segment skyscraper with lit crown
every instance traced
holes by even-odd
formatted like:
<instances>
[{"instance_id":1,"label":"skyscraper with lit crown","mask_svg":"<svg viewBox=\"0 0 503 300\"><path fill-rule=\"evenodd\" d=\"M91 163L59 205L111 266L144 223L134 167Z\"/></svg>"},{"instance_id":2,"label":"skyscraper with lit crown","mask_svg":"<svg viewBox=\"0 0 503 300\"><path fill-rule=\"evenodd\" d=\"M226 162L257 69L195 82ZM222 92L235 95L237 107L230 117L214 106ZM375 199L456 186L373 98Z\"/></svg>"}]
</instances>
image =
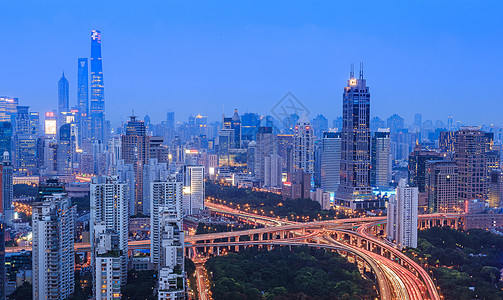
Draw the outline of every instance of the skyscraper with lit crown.
<instances>
[{"instance_id":1,"label":"skyscraper with lit crown","mask_svg":"<svg viewBox=\"0 0 503 300\"><path fill-rule=\"evenodd\" d=\"M293 145L293 170L303 170L303 172L311 174L313 177L314 173L314 146L315 140L313 127L307 117L304 115L299 118L294 130Z\"/></svg>"},{"instance_id":2,"label":"skyscraper with lit crown","mask_svg":"<svg viewBox=\"0 0 503 300\"><path fill-rule=\"evenodd\" d=\"M91 137L93 140L104 141L105 136L104 132L105 126L105 119L104 112L105 108L104 97L103 68L102 64L101 45L101 32L98 30L92 30L91 35L91 95L90 108L91 130Z\"/></svg>"},{"instance_id":3,"label":"skyscraper with lit crown","mask_svg":"<svg viewBox=\"0 0 503 300\"><path fill-rule=\"evenodd\" d=\"M358 79L354 77L354 72L353 67L350 73L350 77L344 90L343 97L343 123L341 137L341 176L337 194L337 204L343 206L353 209L362 208L366 208L380 205L372 194L372 189L370 183L371 161L370 110L370 96L369 89L366 85L366 81L363 76L363 68L361 67Z\"/></svg>"}]
</instances>

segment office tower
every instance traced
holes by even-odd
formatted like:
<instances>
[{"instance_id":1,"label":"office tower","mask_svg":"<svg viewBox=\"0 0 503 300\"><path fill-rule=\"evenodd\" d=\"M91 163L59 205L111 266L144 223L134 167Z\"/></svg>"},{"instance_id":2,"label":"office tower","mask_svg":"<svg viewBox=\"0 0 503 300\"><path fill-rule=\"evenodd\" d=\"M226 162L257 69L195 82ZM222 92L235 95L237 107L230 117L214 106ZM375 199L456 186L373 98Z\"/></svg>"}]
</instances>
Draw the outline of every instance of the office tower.
<instances>
[{"instance_id":1,"label":"office tower","mask_svg":"<svg viewBox=\"0 0 503 300\"><path fill-rule=\"evenodd\" d=\"M306 173L314 175L314 149L315 143L314 130L309 121L304 114L298 121L294 128L293 147L293 169L296 170L302 169Z\"/></svg>"},{"instance_id":2,"label":"office tower","mask_svg":"<svg viewBox=\"0 0 503 300\"><path fill-rule=\"evenodd\" d=\"M447 130L452 131L454 130L453 121L452 115L451 117L450 115L447 119Z\"/></svg>"},{"instance_id":3,"label":"office tower","mask_svg":"<svg viewBox=\"0 0 503 300\"><path fill-rule=\"evenodd\" d=\"M245 141L255 141L257 132L260 125L260 116L256 113L246 113L241 116L241 128L242 140Z\"/></svg>"},{"instance_id":4,"label":"office tower","mask_svg":"<svg viewBox=\"0 0 503 300\"><path fill-rule=\"evenodd\" d=\"M340 201L341 205L348 206L352 209L369 207L372 203L365 201L373 199L370 183L370 173L371 163L370 159L371 141L369 124L370 118L370 96L369 89L366 85L366 81L363 77L363 70L360 70L360 74L359 79L354 78L354 72L352 71L347 85L344 89L343 100L343 125L341 137L341 178L337 197Z\"/></svg>"},{"instance_id":5,"label":"office tower","mask_svg":"<svg viewBox=\"0 0 503 300\"><path fill-rule=\"evenodd\" d=\"M19 103L18 98L13 98L2 96L0 96L0 122L9 122L13 123L15 115L16 115L18 103Z\"/></svg>"},{"instance_id":6,"label":"office tower","mask_svg":"<svg viewBox=\"0 0 503 300\"><path fill-rule=\"evenodd\" d=\"M439 147L443 153L454 153L454 148L456 132L454 131L441 131L439 135Z\"/></svg>"},{"instance_id":7,"label":"office tower","mask_svg":"<svg viewBox=\"0 0 503 300\"><path fill-rule=\"evenodd\" d=\"M92 30L91 35L91 57L90 61L91 67L91 90L90 109L89 113L91 124L91 137L93 140L104 141L105 135L105 113L104 92L103 71L101 49L101 32L97 30Z\"/></svg>"},{"instance_id":8,"label":"office tower","mask_svg":"<svg viewBox=\"0 0 503 300\"><path fill-rule=\"evenodd\" d=\"M152 182L159 181L164 181L168 177L169 173L166 163L161 163L155 158L149 158L148 163L143 166L143 204L144 202L143 211L143 215L150 215L150 204L151 186Z\"/></svg>"},{"instance_id":9,"label":"office tower","mask_svg":"<svg viewBox=\"0 0 503 300\"><path fill-rule=\"evenodd\" d=\"M422 114L418 113L417 112L414 116L414 126L417 127L421 127L422 123Z\"/></svg>"},{"instance_id":10,"label":"office tower","mask_svg":"<svg viewBox=\"0 0 503 300\"><path fill-rule=\"evenodd\" d=\"M180 173L183 174L183 215L187 215L200 214L205 208L204 199L205 199L204 170L204 166L183 166Z\"/></svg>"},{"instance_id":11,"label":"office tower","mask_svg":"<svg viewBox=\"0 0 503 300\"><path fill-rule=\"evenodd\" d=\"M31 112L29 113L30 125L29 134L34 135L36 136L40 134L40 120L39 113L37 112Z\"/></svg>"},{"instance_id":12,"label":"office tower","mask_svg":"<svg viewBox=\"0 0 503 300\"><path fill-rule=\"evenodd\" d=\"M0 217L0 300L5 300L6 298L6 282L7 280L5 270L5 226L2 220L1 215Z\"/></svg>"},{"instance_id":13,"label":"office tower","mask_svg":"<svg viewBox=\"0 0 503 300\"><path fill-rule=\"evenodd\" d=\"M329 192L333 192L337 191L338 186L340 183L340 172L341 150L341 132L324 132L322 141L321 142L321 186L324 190Z\"/></svg>"},{"instance_id":14,"label":"office tower","mask_svg":"<svg viewBox=\"0 0 503 300\"><path fill-rule=\"evenodd\" d=\"M74 263L75 256L74 252L75 224L75 207L71 207L71 199L63 193L51 193L43 193L42 202L35 202L32 207L32 230L33 234L32 245L33 265L32 269L33 275L33 299L65 299L74 292Z\"/></svg>"},{"instance_id":15,"label":"office tower","mask_svg":"<svg viewBox=\"0 0 503 300\"><path fill-rule=\"evenodd\" d=\"M398 115L396 114L394 114L388 118L387 121L387 126L390 130L393 133L397 132L402 129L404 129L404 119Z\"/></svg>"},{"instance_id":16,"label":"office tower","mask_svg":"<svg viewBox=\"0 0 503 300\"><path fill-rule=\"evenodd\" d=\"M6 223L11 223L13 216L13 211L11 207L12 202L13 198L13 168L10 159L9 153L6 150L3 154L2 164L0 166L0 180L1 184L0 197L0 214L3 214L5 219Z\"/></svg>"},{"instance_id":17,"label":"office tower","mask_svg":"<svg viewBox=\"0 0 503 300\"><path fill-rule=\"evenodd\" d=\"M150 139L150 153L149 158L151 159L155 158L160 163L168 163L168 161L169 149L163 144L164 140L164 138L163 137L155 136L151 136Z\"/></svg>"},{"instance_id":18,"label":"office tower","mask_svg":"<svg viewBox=\"0 0 503 300\"><path fill-rule=\"evenodd\" d=\"M454 160L458 167L458 187L459 199L463 201L476 199L483 200L487 200L487 181L488 177L487 158L487 152L489 149L490 140L488 135L480 130L480 127L463 127L456 132L455 147L455 153Z\"/></svg>"},{"instance_id":19,"label":"office tower","mask_svg":"<svg viewBox=\"0 0 503 300\"><path fill-rule=\"evenodd\" d=\"M125 284L127 277L128 247L129 219L129 204L127 200L126 185L118 182L117 178L101 176L99 177L93 177L90 186L90 201L91 205L90 216L90 228L94 228L99 225L105 227L99 233L111 232L118 235L118 248L121 252L120 258L121 262L121 284ZM101 242L99 240L100 236L95 234L94 230L91 230L91 247L94 251L99 250L95 247ZM95 269L97 261L95 260L99 253L93 252L91 256L91 261ZM96 280L101 274L95 274ZM96 289L95 294L100 293Z\"/></svg>"},{"instance_id":20,"label":"office tower","mask_svg":"<svg viewBox=\"0 0 503 300\"><path fill-rule=\"evenodd\" d=\"M176 180L175 176L170 176L164 181L153 182L151 186L151 220L151 224L150 228L151 232L151 241L150 260L158 269L161 262L161 254L162 248L161 248L163 225L161 222L161 213L163 210L159 208L165 206L169 207L177 218L181 218L182 213L183 183Z\"/></svg>"},{"instance_id":21,"label":"office tower","mask_svg":"<svg viewBox=\"0 0 503 300\"><path fill-rule=\"evenodd\" d=\"M72 124L68 123L61 126L59 132L59 137L57 151L57 170L58 174L63 175L73 174L73 152L74 140L73 142L74 137L72 135L71 125Z\"/></svg>"},{"instance_id":22,"label":"office tower","mask_svg":"<svg viewBox=\"0 0 503 300\"><path fill-rule=\"evenodd\" d=\"M122 257L127 256L120 247L120 236L113 230L109 230L105 224L101 223L90 228L94 233L95 242L93 250L95 254L94 260L95 260L92 271L94 275L93 278L93 283L94 299L99 300L115 299L117 300L121 299L121 285L125 284L124 279L121 275L122 263Z\"/></svg>"},{"instance_id":23,"label":"office tower","mask_svg":"<svg viewBox=\"0 0 503 300\"><path fill-rule=\"evenodd\" d=\"M493 208L497 208L503 206L503 171L500 169L495 169L490 171L489 186L489 190L488 201L489 207Z\"/></svg>"},{"instance_id":24,"label":"office tower","mask_svg":"<svg viewBox=\"0 0 503 300\"><path fill-rule=\"evenodd\" d=\"M0 152L3 153L6 151L10 153L12 153L12 143L13 131L12 124L9 120L5 122L0 122Z\"/></svg>"},{"instance_id":25,"label":"office tower","mask_svg":"<svg viewBox=\"0 0 503 300\"><path fill-rule=\"evenodd\" d=\"M29 110L29 106L17 106L16 109L17 109L15 119L15 133L19 135L22 134L26 134L26 135L30 134L30 121Z\"/></svg>"},{"instance_id":26,"label":"office tower","mask_svg":"<svg viewBox=\"0 0 503 300\"><path fill-rule=\"evenodd\" d=\"M175 112L171 111L169 112L167 112L166 119L168 129L175 130Z\"/></svg>"},{"instance_id":27,"label":"office tower","mask_svg":"<svg viewBox=\"0 0 503 300\"><path fill-rule=\"evenodd\" d=\"M427 170L427 173L425 189L427 193L428 205L428 209L430 213L453 213L462 211L464 201L458 199L458 166L454 161L433 160L427 162L426 166Z\"/></svg>"},{"instance_id":28,"label":"office tower","mask_svg":"<svg viewBox=\"0 0 503 300\"><path fill-rule=\"evenodd\" d=\"M282 158L282 172L286 173L294 171L293 170L293 134L276 134L277 147L277 151L278 155Z\"/></svg>"},{"instance_id":29,"label":"office tower","mask_svg":"<svg viewBox=\"0 0 503 300\"><path fill-rule=\"evenodd\" d=\"M407 247L417 248L417 235L418 213L418 187L406 187L405 179L401 179L396 190L396 195L391 195L388 206L387 223L387 238L394 243L400 249Z\"/></svg>"},{"instance_id":30,"label":"office tower","mask_svg":"<svg viewBox=\"0 0 503 300\"><path fill-rule=\"evenodd\" d=\"M229 144L229 149L240 149L241 147L241 120L237 111L237 109L236 108L233 115L231 118L223 116L223 128L221 129L228 130L232 130L232 136L230 140L232 144Z\"/></svg>"},{"instance_id":31,"label":"office tower","mask_svg":"<svg viewBox=\"0 0 503 300\"><path fill-rule=\"evenodd\" d=\"M316 139L321 139L323 135L323 131L324 132L328 130L328 119L326 119L322 114L318 114L311 122L314 129L314 135Z\"/></svg>"},{"instance_id":32,"label":"office tower","mask_svg":"<svg viewBox=\"0 0 503 300\"><path fill-rule=\"evenodd\" d=\"M137 117L131 116L130 119L127 123L125 135L121 135L121 156L125 164L132 164L134 169L135 195L134 206L130 209L136 214L142 214L144 210L143 197L143 166L147 163L150 156L150 145L149 138L146 134L146 128L144 122L135 118Z\"/></svg>"},{"instance_id":33,"label":"office tower","mask_svg":"<svg viewBox=\"0 0 503 300\"><path fill-rule=\"evenodd\" d=\"M265 157L264 180L264 187L271 188L276 188L280 189L282 186L282 158L276 154L272 154L272 155Z\"/></svg>"},{"instance_id":34,"label":"office tower","mask_svg":"<svg viewBox=\"0 0 503 300\"><path fill-rule=\"evenodd\" d=\"M343 123L343 118L341 117L337 117L337 118L333 120L333 128L337 131L342 131ZM383 122L385 121L381 121ZM385 123L381 123L383 124Z\"/></svg>"},{"instance_id":35,"label":"office tower","mask_svg":"<svg viewBox=\"0 0 503 300\"><path fill-rule=\"evenodd\" d=\"M184 254L184 233L182 227L182 218L180 214L180 208L178 203L172 203L159 206L159 222L161 250L159 264L158 300L181 300L185 299L185 277Z\"/></svg>"},{"instance_id":36,"label":"office tower","mask_svg":"<svg viewBox=\"0 0 503 300\"><path fill-rule=\"evenodd\" d=\"M379 129L382 128L386 128L386 124L384 120L383 120L378 117L373 117L370 122L370 128L371 132L375 132Z\"/></svg>"},{"instance_id":37,"label":"office tower","mask_svg":"<svg viewBox=\"0 0 503 300\"><path fill-rule=\"evenodd\" d=\"M418 143L412 152L409 157L409 161L408 165L410 186L418 187L419 193L423 193L426 192L426 182L428 179L428 175L427 162L434 160L443 160L443 155L436 151L423 149Z\"/></svg>"},{"instance_id":38,"label":"office tower","mask_svg":"<svg viewBox=\"0 0 503 300\"><path fill-rule=\"evenodd\" d=\"M89 137L89 125L88 121L89 117L89 91L88 80L89 82L88 59L86 58L78 58L77 100L78 120L77 119L79 140L85 139Z\"/></svg>"},{"instance_id":39,"label":"office tower","mask_svg":"<svg viewBox=\"0 0 503 300\"><path fill-rule=\"evenodd\" d=\"M64 113L69 112L69 83L67 79L65 78L64 73L64 71L61 78L58 82L58 116L59 126L60 126L66 123L66 121L64 117Z\"/></svg>"},{"instance_id":40,"label":"office tower","mask_svg":"<svg viewBox=\"0 0 503 300\"><path fill-rule=\"evenodd\" d=\"M256 145L257 145L255 141L250 141L252 142L248 143L247 152L247 171L249 174L253 174L255 173L255 169L256 149Z\"/></svg>"},{"instance_id":41,"label":"office tower","mask_svg":"<svg viewBox=\"0 0 503 300\"><path fill-rule=\"evenodd\" d=\"M257 138L257 143L255 155L255 174L260 183L263 184L264 180L265 157L269 156L273 154L277 153L276 138L272 131L272 127L260 127L258 131Z\"/></svg>"},{"instance_id":42,"label":"office tower","mask_svg":"<svg viewBox=\"0 0 503 300\"><path fill-rule=\"evenodd\" d=\"M391 156L390 137L390 133L389 129L378 129L378 131L374 133L372 140L372 152L371 161L372 165L371 174L371 185L378 187L388 187L391 180Z\"/></svg>"}]
</instances>

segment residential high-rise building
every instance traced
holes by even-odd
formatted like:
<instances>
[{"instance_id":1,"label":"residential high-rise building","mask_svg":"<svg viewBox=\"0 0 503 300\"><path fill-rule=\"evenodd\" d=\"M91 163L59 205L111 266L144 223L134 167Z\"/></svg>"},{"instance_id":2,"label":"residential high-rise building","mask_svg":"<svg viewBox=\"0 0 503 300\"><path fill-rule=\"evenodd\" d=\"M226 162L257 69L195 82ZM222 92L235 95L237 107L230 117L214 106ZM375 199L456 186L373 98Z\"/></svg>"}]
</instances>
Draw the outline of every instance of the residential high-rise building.
<instances>
[{"instance_id":1,"label":"residential high-rise building","mask_svg":"<svg viewBox=\"0 0 503 300\"><path fill-rule=\"evenodd\" d=\"M366 85L366 81L363 77L363 70L360 70L359 79L354 78L354 72L352 71L343 95L343 124L341 136L341 176L340 183L336 197L339 205L343 205L352 209L360 208L364 208L381 205L374 202L370 182L371 158L371 141L369 124L370 120L370 96L369 89Z\"/></svg>"},{"instance_id":2,"label":"residential high-rise building","mask_svg":"<svg viewBox=\"0 0 503 300\"><path fill-rule=\"evenodd\" d=\"M392 242L400 249L407 247L417 248L417 235L418 213L418 187L407 187L403 178L399 183L399 185L396 190L396 195L392 195L389 200L388 206L387 223L387 238Z\"/></svg>"},{"instance_id":3,"label":"residential high-rise building","mask_svg":"<svg viewBox=\"0 0 503 300\"><path fill-rule=\"evenodd\" d=\"M117 300L121 299L121 286L125 284L124 279L121 275L123 264L123 257L127 256L120 247L120 239L119 234L113 230L109 230L102 222L90 228L94 233L95 244L93 249L94 255L94 262L92 271L94 275L93 280L93 285L94 299L99 300L106 300L108 299Z\"/></svg>"},{"instance_id":4,"label":"residential high-rise building","mask_svg":"<svg viewBox=\"0 0 503 300\"><path fill-rule=\"evenodd\" d=\"M59 126L60 126L66 123L66 121L64 117L64 113L69 112L69 83L65 76L63 71L63 73L61 78L58 82L58 116Z\"/></svg>"},{"instance_id":5,"label":"residential high-rise building","mask_svg":"<svg viewBox=\"0 0 503 300\"><path fill-rule=\"evenodd\" d=\"M183 174L183 215L188 215L199 214L205 209L204 198L205 200L204 170L204 166L183 166L180 173Z\"/></svg>"},{"instance_id":6,"label":"residential high-rise building","mask_svg":"<svg viewBox=\"0 0 503 300\"><path fill-rule=\"evenodd\" d=\"M281 189L282 185L282 158L277 154L272 154L272 155L265 157L264 176L264 187Z\"/></svg>"},{"instance_id":7,"label":"residential high-rise building","mask_svg":"<svg viewBox=\"0 0 503 300\"><path fill-rule=\"evenodd\" d=\"M306 173L308 173L314 176L314 170L315 156L314 149L315 143L314 130L310 122L305 115L304 115L299 118L294 128L293 147L293 169L298 170L302 169Z\"/></svg>"},{"instance_id":8,"label":"residential high-rise building","mask_svg":"<svg viewBox=\"0 0 503 300\"><path fill-rule=\"evenodd\" d=\"M337 191L338 186L340 183L340 172L341 150L341 132L333 132L324 132L323 137L321 143L321 186L325 191L329 192L333 192Z\"/></svg>"},{"instance_id":9,"label":"residential high-rise building","mask_svg":"<svg viewBox=\"0 0 503 300\"><path fill-rule=\"evenodd\" d=\"M0 197L0 214L3 214L6 222L9 223L12 221L13 213L11 206L13 198L13 168L10 159L9 153L6 150L3 154L3 158L0 167L0 180L1 184Z\"/></svg>"},{"instance_id":10,"label":"residential high-rise building","mask_svg":"<svg viewBox=\"0 0 503 300\"><path fill-rule=\"evenodd\" d=\"M151 186L152 182L159 181L164 181L169 176L169 172L166 163L161 163L155 158L149 158L148 163L143 166L143 203L144 201L143 210L143 215L150 215L151 204L150 206Z\"/></svg>"},{"instance_id":11,"label":"residential high-rise building","mask_svg":"<svg viewBox=\"0 0 503 300\"><path fill-rule=\"evenodd\" d=\"M88 124L89 116L89 75L88 58L78 58L78 71L77 94L78 122L78 129L79 137L81 140L89 137L89 122Z\"/></svg>"},{"instance_id":12,"label":"residential high-rise building","mask_svg":"<svg viewBox=\"0 0 503 300\"><path fill-rule=\"evenodd\" d=\"M158 300L185 300L185 286L184 245L184 232L182 228L182 218L180 214L179 204L175 203L164 205L159 205L159 222L161 249L159 265Z\"/></svg>"},{"instance_id":13,"label":"residential high-rise building","mask_svg":"<svg viewBox=\"0 0 503 300\"><path fill-rule=\"evenodd\" d=\"M134 178L135 190L134 207L130 207L135 214L143 214L144 209L143 198L143 166L148 163L148 160L150 156L150 145L149 138L146 134L146 128L144 122L135 118L137 117L131 116L130 119L127 123L125 135L121 135L121 156L125 163L133 165L135 175Z\"/></svg>"},{"instance_id":14,"label":"residential high-rise building","mask_svg":"<svg viewBox=\"0 0 503 300\"><path fill-rule=\"evenodd\" d=\"M173 216L180 219L182 215L183 183L176 180L175 176L170 176L164 181L152 182L151 187L151 203L150 201L151 209L150 229L151 231L151 243L150 260L159 270L161 261L162 241L162 231L164 230L161 217L161 213L164 210L159 207L167 207L173 211Z\"/></svg>"},{"instance_id":15,"label":"residential high-rise building","mask_svg":"<svg viewBox=\"0 0 503 300\"><path fill-rule=\"evenodd\" d=\"M438 160L434 160L426 162L427 175L425 189L427 193L428 209L429 213L453 213L462 211L463 207L463 201L458 200L458 167L456 163L452 161Z\"/></svg>"},{"instance_id":16,"label":"residential high-rise building","mask_svg":"<svg viewBox=\"0 0 503 300\"><path fill-rule=\"evenodd\" d=\"M42 202L35 202L32 207L32 230L33 234L32 245L33 299L65 299L73 293L75 281L74 276L75 254L74 255L75 207L71 207L71 199L62 193L52 193L54 194L45 195Z\"/></svg>"},{"instance_id":17,"label":"residential high-rise building","mask_svg":"<svg viewBox=\"0 0 503 300\"><path fill-rule=\"evenodd\" d=\"M463 127L456 132L455 147L455 153L454 160L458 167L458 186L459 200L462 201L477 199L482 200L487 200L488 176L487 153L490 149L490 141L489 136L478 127Z\"/></svg>"},{"instance_id":18,"label":"residential high-rise building","mask_svg":"<svg viewBox=\"0 0 503 300\"><path fill-rule=\"evenodd\" d=\"M282 172L286 173L294 171L293 170L293 134L276 134L277 147L277 151L278 155L282 158Z\"/></svg>"},{"instance_id":19,"label":"residential high-rise building","mask_svg":"<svg viewBox=\"0 0 503 300\"><path fill-rule=\"evenodd\" d=\"M374 133L372 140L372 152L371 161L372 165L371 174L371 185L378 187L388 187L390 183L391 179L391 152L390 137L390 133L389 129L378 129L378 131Z\"/></svg>"},{"instance_id":20,"label":"residential high-rise building","mask_svg":"<svg viewBox=\"0 0 503 300\"><path fill-rule=\"evenodd\" d=\"M90 108L89 112L91 125L91 137L92 139L104 142L105 134L105 108L104 93L103 70L101 48L101 32L98 30L92 30L91 35L91 57L90 61L91 67L91 91Z\"/></svg>"},{"instance_id":21,"label":"residential high-rise building","mask_svg":"<svg viewBox=\"0 0 503 300\"><path fill-rule=\"evenodd\" d=\"M126 194L126 185L118 182L117 178L101 176L92 178L90 189L90 201L91 205L90 218L90 228L100 225L105 226L105 231L110 231L118 235L119 241L119 248L122 252L121 259L121 284L125 284L127 277L128 245L129 221L129 205ZM98 236L94 236L94 232L91 230L91 249L97 250L95 246L99 243ZM96 253L92 253L91 258L92 263L95 263ZM100 276L98 273L96 276Z\"/></svg>"}]
</instances>

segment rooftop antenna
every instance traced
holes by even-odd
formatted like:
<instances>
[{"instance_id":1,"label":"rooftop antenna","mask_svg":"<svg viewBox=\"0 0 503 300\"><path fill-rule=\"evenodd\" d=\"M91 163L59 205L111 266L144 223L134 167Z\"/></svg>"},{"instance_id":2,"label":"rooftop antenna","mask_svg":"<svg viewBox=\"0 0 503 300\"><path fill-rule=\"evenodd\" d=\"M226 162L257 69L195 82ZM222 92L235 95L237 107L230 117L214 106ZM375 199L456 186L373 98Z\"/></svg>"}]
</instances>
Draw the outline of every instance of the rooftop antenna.
<instances>
[{"instance_id":1,"label":"rooftop antenna","mask_svg":"<svg viewBox=\"0 0 503 300\"><path fill-rule=\"evenodd\" d=\"M354 63L351 63L350 68L350 78L353 79L354 77Z\"/></svg>"},{"instance_id":2,"label":"rooftop antenna","mask_svg":"<svg viewBox=\"0 0 503 300\"><path fill-rule=\"evenodd\" d=\"M363 62L360 62L360 75L359 73L360 79L363 79Z\"/></svg>"}]
</instances>

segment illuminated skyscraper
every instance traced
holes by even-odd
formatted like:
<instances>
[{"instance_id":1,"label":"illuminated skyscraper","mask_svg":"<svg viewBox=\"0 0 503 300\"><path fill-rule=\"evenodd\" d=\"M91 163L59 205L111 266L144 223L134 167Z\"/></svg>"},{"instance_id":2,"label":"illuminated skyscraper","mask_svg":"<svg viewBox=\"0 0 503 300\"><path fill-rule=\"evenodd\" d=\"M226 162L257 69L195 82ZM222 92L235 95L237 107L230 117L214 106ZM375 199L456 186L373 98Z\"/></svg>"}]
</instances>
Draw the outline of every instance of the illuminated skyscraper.
<instances>
[{"instance_id":1,"label":"illuminated skyscraper","mask_svg":"<svg viewBox=\"0 0 503 300\"><path fill-rule=\"evenodd\" d=\"M58 82L58 116L59 126L60 126L66 123L66 121L63 114L69 112L69 83L67 79L65 77L63 72L61 79Z\"/></svg>"},{"instance_id":2,"label":"illuminated skyscraper","mask_svg":"<svg viewBox=\"0 0 503 300\"><path fill-rule=\"evenodd\" d=\"M372 155L371 159L372 163L371 176L371 185L378 187L388 187L391 179L391 158L390 137L390 133L389 129L378 129L378 131L374 132L374 136L372 139Z\"/></svg>"},{"instance_id":3,"label":"illuminated skyscraper","mask_svg":"<svg viewBox=\"0 0 503 300\"><path fill-rule=\"evenodd\" d=\"M104 132L105 126L105 120L104 111L105 107L104 100L104 94L103 71L101 51L101 32L97 30L92 30L91 35L91 95L90 108L91 130L91 138L100 141L104 141L105 136Z\"/></svg>"},{"instance_id":4,"label":"illuminated skyscraper","mask_svg":"<svg viewBox=\"0 0 503 300\"><path fill-rule=\"evenodd\" d=\"M340 183L340 169L341 147L341 132L323 132L323 138L321 142L321 186L324 190L329 192L333 192L337 191L338 186Z\"/></svg>"},{"instance_id":5,"label":"illuminated skyscraper","mask_svg":"<svg viewBox=\"0 0 503 300\"><path fill-rule=\"evenodd\" d=\"M88 69L88 58L78 58L78 72L77 95L78 117L78 135L80 139L87 138L89 134L88 129L89 105L89 89L88 82L89 78Z\"/></svg>"},{"instance_id":6,"label":"illuminated skyscraper","mask_svg":"<svg viewBox=\"0 0 503 300\"><path fill-rule=\"evenodd\" d=\"M348 206L353 209L360 208L366 208L377 204L368 201L373 199L370 183L371 159L370 155L371 149L370 124L370 96L369 89L366 85L366 81L363 77L363 70L360 70L359 79L354 78L354 71L351 71L347 85L344 89L343 98L343 122L341 140L341 175L340 184L338 188L337 199L340 205Z\"/></svg>"}]
</instances>

